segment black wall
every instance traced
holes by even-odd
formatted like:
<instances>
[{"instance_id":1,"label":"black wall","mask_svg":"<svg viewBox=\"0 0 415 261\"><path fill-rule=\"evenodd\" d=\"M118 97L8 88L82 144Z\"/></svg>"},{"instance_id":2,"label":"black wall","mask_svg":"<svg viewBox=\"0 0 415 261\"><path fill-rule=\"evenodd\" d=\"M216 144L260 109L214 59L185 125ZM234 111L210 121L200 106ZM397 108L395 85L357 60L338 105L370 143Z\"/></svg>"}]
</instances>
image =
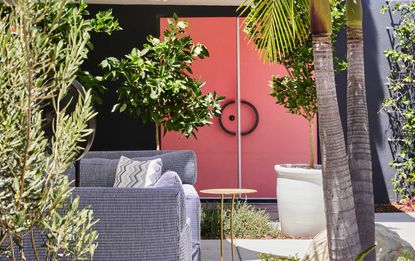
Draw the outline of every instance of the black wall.
<instances>
[{"instance_id":1,"label":"black wall","mask_svg":"<svg viewBox=\"0 0 415 261\"><path fill-rule=\"evenodd\" d=\"M372 156L373 176L375 203L382 203L391 200L396 200L396 196L391 184L391 179L395 172L389 165L392 159L391 151L388 143L389 131L389 119L381 110L382 101L389 95L385 84L390 68L383 52L387 49L391 47L386 27L390 26L391 21L389 15L382 15L379 11L385 1L373 0L362 1L363 5L364 17L363 27L364 31L365 57L365 72L369 120ZM344 131L347 127L346 118L347 111L346 104L347 73L343 72L336 76L338 102ZM339 34L336 49L336 53L341 56L346 56L346 36L344 31Z\"/></svg>"},{"instance_id":2,"label":"black wall","mask_svg":"<svg viewBox=\"0 0 415 261\"><path fill-rule=\"evenodd\" d=\"M380 104L387 95L387 91L384 86L385 78L389 70L383 51L390 46L385 27L389 25L390 21L389 17L381 15L379 11L382 1L373 0L364 2L365 55L367 92L371 133L375 198L376 202L385 202L391 199L395 199L395 195L389 181L395 172L388 165L392 158L387 141L388 119L386 115L380 113ZM110 56L121 57L135 47L141 48L145 41L147 35L159 35L159 17L171 17L175 11L180 17L236 17L236 7L177 6L112 5L90 5L91 14L101 10L112 9L124 30L109 36L101 34L92 36L95 49L90 54L84 67L94 74L100 75L101 71L97 66L104 58ZM98 113L96 137L92 150L101 150L155 149L154 137L154 127L151 123L143 125L140 121L133 119L126 114L111 113L112 106L116 101L116 93L117 83L109 82L105 84L109 88L104 97L104 104L97 106ZM339 103L344 129L346 129L346 72L336 76ZM345 35L342 31L336 49L338 54L345 54Z\"/></svg>"}]
</instances>

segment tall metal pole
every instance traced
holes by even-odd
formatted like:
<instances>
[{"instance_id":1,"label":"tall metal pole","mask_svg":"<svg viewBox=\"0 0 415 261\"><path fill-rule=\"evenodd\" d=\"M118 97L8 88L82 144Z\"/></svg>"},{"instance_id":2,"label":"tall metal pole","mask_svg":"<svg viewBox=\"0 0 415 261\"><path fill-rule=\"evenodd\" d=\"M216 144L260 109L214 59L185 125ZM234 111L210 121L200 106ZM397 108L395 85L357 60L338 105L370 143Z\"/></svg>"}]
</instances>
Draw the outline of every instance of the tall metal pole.
<instances>
[{"instance_id":1,"label":"tall metal pole","mask_svg":"<svg viewBox=\"0 0 415 261\"><path fill-rule=\"evenodd\" d=\"M238 154L238 188L240 189L242 185L241 183L242 181L242 171L241 156L242 158L241 145L241 112L241 70L240 65L241 61L240 56L240 22L239 18L235 18L237 19L236 27L237 26L236 30L236 34L237 40L236 38L237 46L237 138L238 150L237 148Z\"/></svg>"},{"instance_id":2,"label":"tall metal pole","mask_svg":"<svg viewBox=\"0 0 415 261\"><path fill-rule=\"evenodd\" d=\"M235 259L234 248L234 240L233 223L234 208L235 194L232 194L232 198L231 215L230 219L231 235L231 245L232 261L236 260Z\"/></svg>"},{"instance_id":3,"label":"tall metal pole","mask_svg":"<svg viewBox=\"0 0 415 261\"><path fill-rule=\"evenodd\" d=\"M220 222L221 228L221 242L220 240L221 246L221 261L225 260L224 259L224 226L224 194L221 194L221 213L220 211L221 218L220 216L221 224Z\"/></svg>"}]
</instances>

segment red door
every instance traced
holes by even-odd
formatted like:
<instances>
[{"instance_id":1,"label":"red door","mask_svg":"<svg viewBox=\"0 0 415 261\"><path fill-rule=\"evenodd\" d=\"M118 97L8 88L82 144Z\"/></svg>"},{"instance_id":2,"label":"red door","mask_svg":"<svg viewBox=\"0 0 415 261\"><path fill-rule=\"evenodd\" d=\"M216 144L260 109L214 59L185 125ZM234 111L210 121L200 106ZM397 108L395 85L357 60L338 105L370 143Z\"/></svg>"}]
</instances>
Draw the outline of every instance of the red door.
<instances>
[{"instance_id":1,"label":"red door","mask_svg":"<svg viewBox=\"0 0 415 261\"><path fill-rule=\"evenodd\" d=\"M209 188L234 188L239 187L257 189L258 193L249 195L253 198L276 198L276 177L273 165L283 163L308 163L309 142L307 121L298 116L289 114L286 109L276 104L273 98L269 95L270 91L268 83L273 75L283 75L287 73L281 65L264 64L256 52L248 42L240 26L243 18L182 18L189 22L190 26L189 33L195 42L200 42L206 45L210 53L210 57L194 64L194 72L196 76L207 82L204 88L206 92L215 91L220 95L226 96L222 117L222 127L216 118L212 126L199 129L198 140L181 138L175 133L170 133L162 138L162 149L166 150L185 149L190 149L196 152L198 160L198 181L196 185L197 190ZM162 18L161 23L161 30L167 27L167 19ZM240 109L241 117L237 117ZM238 132L238 121L240 128Z\"/></svg>"},{"instance_id":2,"label":"red door","mask_svg":"<svg viewBox=\"0 0 415 261\"><path fill-rule=\"evenodd\" d=\"M196 77L200 77L203 81L207 81L204 87L204 92L210 92L217 91L219 95L227 97L227 99L235 99L237 79L236 74L236 34L237 26L235 18L182 18L189 22L190 27L188 31L195 43L199 42L205 44L209 51L210 57L195 62L192 69ZM218 119L214 119L212 127L200 128L197 134L197 140L193 138L186 139L173 132L168 133L162 139L161 145L163 150L172 150L189 149L195 151L197 156L198 174L196 188L199 192L200 189L226 187L234 188L238 187L238 168L237 140L226 133L219 126ZM161 18L161 31L167 28L167 18ZM226 126L236 130L236 121ZM228 113L236 113L236 110L227 112ZM200 195L205 196L209 197L209 195Z\"/></svg>"}]
</instances>

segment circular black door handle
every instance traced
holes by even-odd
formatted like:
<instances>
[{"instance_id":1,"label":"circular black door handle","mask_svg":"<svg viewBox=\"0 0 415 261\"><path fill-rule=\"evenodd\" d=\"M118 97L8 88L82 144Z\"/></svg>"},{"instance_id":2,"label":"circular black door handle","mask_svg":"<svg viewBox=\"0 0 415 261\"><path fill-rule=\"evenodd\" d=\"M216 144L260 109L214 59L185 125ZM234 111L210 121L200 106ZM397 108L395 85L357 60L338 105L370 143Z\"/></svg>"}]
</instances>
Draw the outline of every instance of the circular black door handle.
<instances>
[{"instance_id":1,"label":"circular black door handle","mask_svg":"<svg viewBox=\"0 0 415 261\"><path fill-rule=\"evenodd\" d=\"M79 187L80 183L80 159L85 156L92 146L95 134L96 124L95 116L87 121L87 127L93 131L78 145L84 149L80 150L76 156L75 167L75 187ZM73 113L76 107L77 102L81 97L85 97L86 93L87 93L85 89L78 81L74 80L72 84L68 88L68 90L64 98L60 101L63 107L65 107L68 114ZM43 127L46 136L50 141L54 135L53 131L54 127L53 125L56 118L56 113L51 100L45 100L43 112L45 120ZM55 79L51 78L46 81L45 84L52 82Z\"/></svg>"},{"instance_id":2,"label":"circular black door handle","mask_svg":"<svg viewBox=\"0 0 415 261\"><path fill-rule=\"evenodd\" d=\"M245 100L241 100L241 103L246 105L252 109L255 115L255 121L253 126L248 130L241 133L241 136L245 136L250 134L258 127L259 121L259 114L255 106L251 103ZM222 117L219 117L219 123L221 128L227 133L231 135L236 135L236 133L232 131L231 131L225 127L222 121ZM229 105L234 104L237 102L235 100L233 100L226 102L222 107L222 113ZM235 116L234 115L230 115L228 119L232 121L235 120Z\"/></svg>"}]
</instances>

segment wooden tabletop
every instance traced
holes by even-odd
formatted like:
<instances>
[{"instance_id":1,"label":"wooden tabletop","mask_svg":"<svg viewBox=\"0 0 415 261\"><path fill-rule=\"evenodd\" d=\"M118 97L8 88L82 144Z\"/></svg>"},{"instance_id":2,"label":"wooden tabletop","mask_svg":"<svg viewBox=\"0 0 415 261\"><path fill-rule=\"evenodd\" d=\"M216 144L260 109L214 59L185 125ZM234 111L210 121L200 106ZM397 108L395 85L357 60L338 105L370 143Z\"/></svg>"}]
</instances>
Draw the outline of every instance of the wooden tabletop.
<instances>
[{"instance_id":1,"label":"wooden tabletop","mask_svg":"<svg viewBox=\"0 0 415 261\"><path fill-rule=\"evenodd\" d=\"M240 188L242 189L236 188L218 188L216 189L210 189L200 190L201 193L212 194L221 194L225 195L242 194L246 194L255 193L258 191L253 189L248 189Z\"/></svg>"}]
</instances>

